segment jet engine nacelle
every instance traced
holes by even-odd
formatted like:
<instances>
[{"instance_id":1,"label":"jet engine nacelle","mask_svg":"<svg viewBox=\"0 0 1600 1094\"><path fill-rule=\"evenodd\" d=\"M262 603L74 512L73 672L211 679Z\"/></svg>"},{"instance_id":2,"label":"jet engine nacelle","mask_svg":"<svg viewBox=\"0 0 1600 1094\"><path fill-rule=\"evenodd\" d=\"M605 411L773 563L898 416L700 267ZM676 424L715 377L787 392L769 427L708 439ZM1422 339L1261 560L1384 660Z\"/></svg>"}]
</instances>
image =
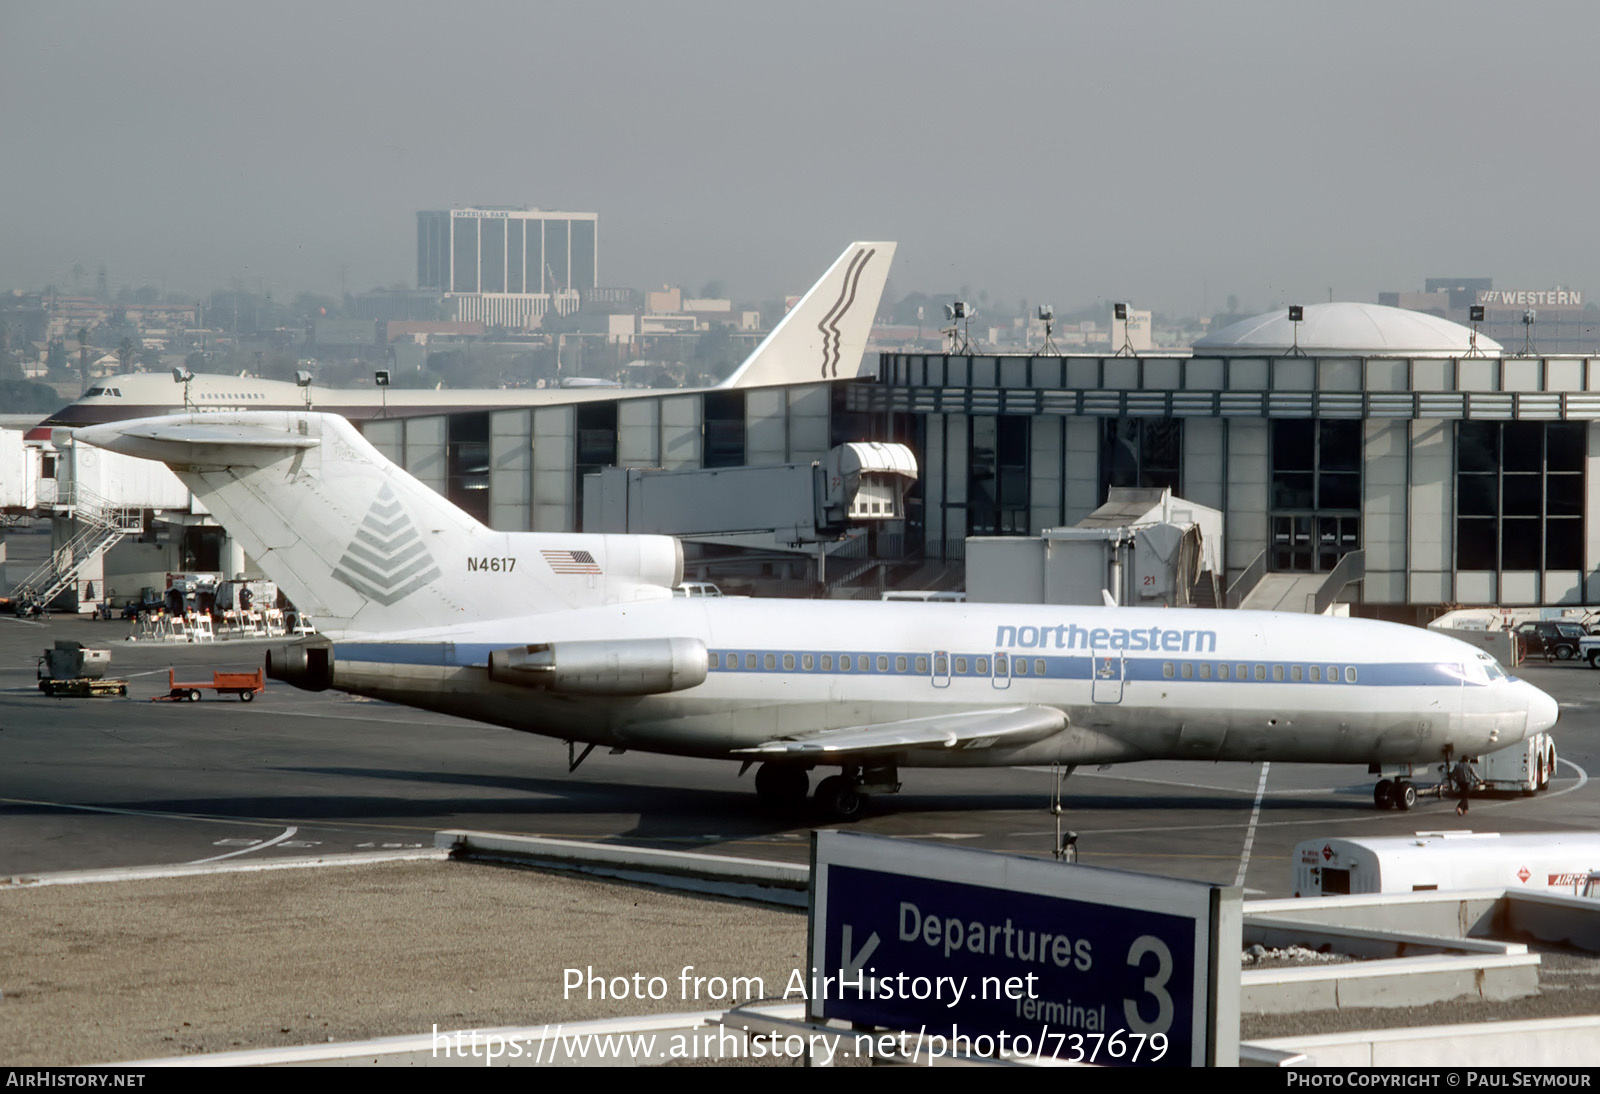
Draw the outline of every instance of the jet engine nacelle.
<instances>
[{"instance_id":1,"label":"jet engine nacelle","mask_svg":"<svg viewBox=\"0 0 1600 1094\"><path fill-rule=\"evenodd\" d=\"M687 689L705 682L710 664L704 643L696 637L591 641L569 641L513 647L489 653L489 674L492 680L568 694L612 696L648 695Z\"/></svg>"},{"instance_id":2,"label":"jet engine nacelle","mask_svg":"<svg viewBox=\"0 0 1600 1094\"><path fill-rule=\"evenodd\" d=\"M334 654L332 645L325 642L308 644L297 644L269 649L266 655L265 670L268 678L283 681L304 690L319 691L328 689L332 684Z\"/></svg>"}]
</instances>

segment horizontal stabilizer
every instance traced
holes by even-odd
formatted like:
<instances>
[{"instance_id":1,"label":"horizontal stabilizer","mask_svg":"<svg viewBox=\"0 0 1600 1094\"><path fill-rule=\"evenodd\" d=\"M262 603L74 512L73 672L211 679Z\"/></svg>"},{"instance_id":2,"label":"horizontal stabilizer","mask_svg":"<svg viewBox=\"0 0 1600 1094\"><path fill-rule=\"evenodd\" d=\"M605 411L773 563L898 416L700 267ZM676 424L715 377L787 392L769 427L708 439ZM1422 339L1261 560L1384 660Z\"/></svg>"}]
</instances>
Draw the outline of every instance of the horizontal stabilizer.
<instances>
[{"instance_id":1,"label":"horizontal stabilizer","mask_svg":"<svg viewBox=\"0 0 1600 1094\"><path fill-rule=\"evenodd\" d=\"M297 451L317 447L322 437L307 434L303 416L286 413L260 415L266 422L195 421L194 417L142 419L74 429L74 438L83 443L165 463L188 466L264 465Z\"/></svg>"},{"instance_id":2,"label":"horizontal stabilizer","mask_svg":"<svg viewBox=\"0 0 1600 1094\"><path fill-rule=\"evenodd\" d=\"M737 754L748 755L821 758L826 762L846 756L861 756L920 748L975 749L1021 745L1044 739L1067 728L1067 716L1059 709L1036 706L1023 706L934 716L794 735L769 741L755 747L736 750Z\"/></svg>"}]
</instances>

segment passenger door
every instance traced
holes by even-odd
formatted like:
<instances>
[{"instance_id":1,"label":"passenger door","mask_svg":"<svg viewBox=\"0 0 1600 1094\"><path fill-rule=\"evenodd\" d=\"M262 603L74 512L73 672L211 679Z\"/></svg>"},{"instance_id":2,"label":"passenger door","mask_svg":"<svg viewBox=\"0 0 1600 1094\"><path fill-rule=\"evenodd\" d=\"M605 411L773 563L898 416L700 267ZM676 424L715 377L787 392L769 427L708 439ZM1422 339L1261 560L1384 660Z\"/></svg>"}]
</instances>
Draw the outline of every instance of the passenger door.
<instances>
[{"instance_id":1,"label":"passenger door","mask_svg":"<svg viewBox=\"0 0 1600 1094\"><path fill-rule=\"evenodd\" d=\"M1092 701L1098 704L1117 704L1122 701L1126 659L1121 650L1097 649L1092 652L1091 670L1092 680Z\"/></svg>"},{"instance_id":2,"label":"passenger door","mask_svg":"<svg viewBox=\"0 0 1600 1094\"><path fill-rule=\"evenodd\" d=\"M992 687L996 689L1008 689L1011 681L1010 672L1010 656L1005 652L997 651L994 655L992 662Z\"/></svg>"}]
</instances>

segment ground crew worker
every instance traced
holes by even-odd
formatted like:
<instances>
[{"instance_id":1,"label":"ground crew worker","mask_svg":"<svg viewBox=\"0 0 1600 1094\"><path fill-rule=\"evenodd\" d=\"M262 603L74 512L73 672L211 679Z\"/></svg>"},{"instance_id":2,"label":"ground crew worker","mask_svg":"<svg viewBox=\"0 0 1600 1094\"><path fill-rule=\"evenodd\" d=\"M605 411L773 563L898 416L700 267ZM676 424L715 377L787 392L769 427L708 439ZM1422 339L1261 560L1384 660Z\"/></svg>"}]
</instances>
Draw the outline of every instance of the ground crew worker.
<instances>
[{"instance_id":1,"label":"ground crew worker","mask_svg":"<svg viewBox=\"0 0 1600 1094\"><path fill-rule=\"evenodd\" d=\"M1454 768L1453 777L1459 789L1460 799L1456 807L1457 816L1463 816L1468 812L1470 791L1475 786L1477 781L1475 771L1467 758L1463 757Z\"/></svg>"}]
</instances>

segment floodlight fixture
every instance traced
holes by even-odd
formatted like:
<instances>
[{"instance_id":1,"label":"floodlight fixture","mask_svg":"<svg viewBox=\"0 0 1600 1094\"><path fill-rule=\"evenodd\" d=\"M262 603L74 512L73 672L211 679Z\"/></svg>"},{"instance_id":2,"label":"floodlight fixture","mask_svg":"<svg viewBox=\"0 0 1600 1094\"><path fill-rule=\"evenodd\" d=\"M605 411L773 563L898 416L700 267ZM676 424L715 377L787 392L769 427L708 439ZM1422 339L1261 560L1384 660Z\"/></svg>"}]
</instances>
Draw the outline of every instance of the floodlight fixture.
<instances>
[{"instance_id":1,"label":"floodlight fixture","mask_svg":"<svg viewBox=\"0 0 1600 1094\"><path fill-rule=\"evenodd\" d=\"M1536 320L1537 316L1537 310L1531 308L1524 311L1522 321L1525 326L1532 326Z\"/></svg>"},{"instance_id":2,"label":"floodlight fixture","mask_svg":"<svg viewBox=\"0 0 1600 1094\"><path fill-rule=\"evenodd\" d=\"M1287 310L1287 316L1292 325L1293 337L1292 345L1287 356L1305 356L1304 352L1298 345L1298 329L1300 324L1304 319L1304 308L1300 305L1288 305Z\"/></svg>"},{"instance_id":3,"label":"floodlight fixture","mask_svg":"<svg viewBox=\"0 0 1600 1094\"><path fill-rule=\"evenodd\" d=\"M1137 358L1137 352L1133 346L1131 340L1130 305L1126 302L1113 302L1113 321L1122 321L1124 334L1123 342L1114 355L1120 357L1125 355ZM1114 329L1110 335L1114 340Z\"/></svg>"},{"instance_id":4,"label":"floodlight fixture","mask_svg":"<svg viewBox=\"0 0 1600 1094\"><path fill-rule=\"evenodd\" d=\"M382 401L382 406L380 417L387 418L387 389L391 382L391 372L387 369L375 369L374 374L374 383L379 387Z\"/></svg>"},{"instance_id":5,"label":"floodlight fixture","mask_svg":"<svg viewBox=\"0 0 1600 1094\"><path fill-rule=\"evenodd\" d=\"M1478 346L1478 325L1485 319L1485 309L1483 305L1469 305L1469 320L1471 324L1471 332L1469 340L1469 348L1466 357L1486 356Z\"/></svg>"},{"instance_id":6,"label":"floodlight fixture","mask_svg":"<svg viewBox=\"0 0 1600 1094\"><path fill-rule=\"evenodd\" d=\"M295 374L295 381L298 387L307 388L312 384L312 372L305 370L297 370Z\"/></svg>"},{"instance_id":7,"label":"floodlight fixture","mask_svg":"<svg viewBox=\"0 0 1600 1094\"><path fill-rule=\"evenodd\" d=\"M194 377L194 373L185 366L177 366L172 368L172 375L174 382L183 385L184 405L185 410L193 409L190 384Z\"/></svg>"},{"instance_id":8,"label":"floodlight fixture","mask_svg":"<svg viewBox=\"0 0 1600 1094\"><path fill-rule=\"evenodd\" d=\"M952 325L944 329L944 333L950 338L951 352L958 353L972 353L972 345L969 334L970 320L975 314L975 310L967 301L957 300L944 305L946 318Z\"/></svg>"},{"instance_id":9,"label":"floodlight fixture","mask_svg":"<svg viewBox=\"0 0 1600 1094\"><path fill-rule=\"evenodd\" d=\"M1038 305L1038 319L1047 322L1053 321L1054 315L1052 305Z\"/></svg>"}]
</instances>

